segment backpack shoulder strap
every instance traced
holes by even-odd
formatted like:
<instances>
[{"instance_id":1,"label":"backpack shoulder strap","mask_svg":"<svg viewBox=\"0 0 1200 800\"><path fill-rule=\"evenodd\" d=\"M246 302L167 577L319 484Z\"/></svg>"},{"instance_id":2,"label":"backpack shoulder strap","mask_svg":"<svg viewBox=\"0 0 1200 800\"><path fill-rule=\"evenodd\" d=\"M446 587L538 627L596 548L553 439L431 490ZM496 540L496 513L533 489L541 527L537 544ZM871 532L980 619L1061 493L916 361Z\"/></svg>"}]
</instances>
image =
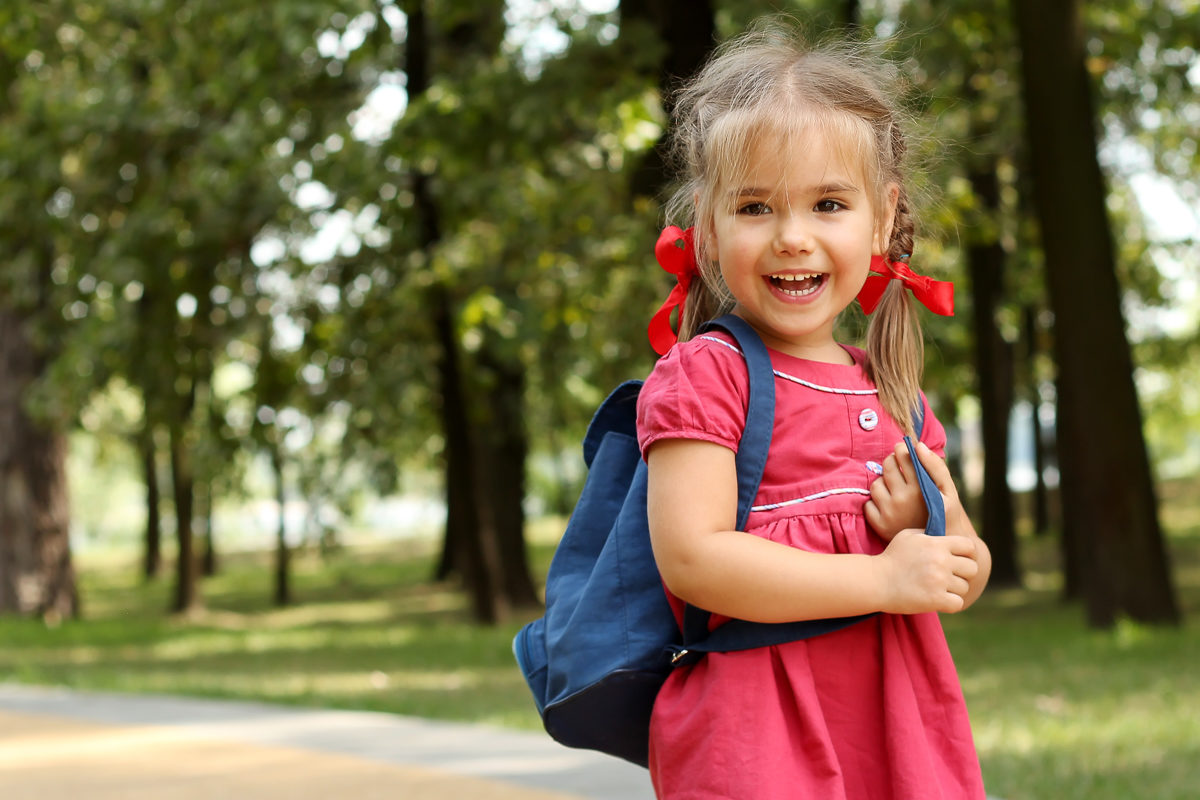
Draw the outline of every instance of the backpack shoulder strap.
<instances>
[{"instance_id":1,"label":"backpack shoulder strap","mask_svg":"<svg viewBox=\"0 0 1200 800\"><path fill-rule=\"evenodd\" d=\"M749 378L749 387L746 424L735 457L738 488L737 530L745 530L753 503L762 479L773 433L775 406L774 374L767 348L753 328L743 320L730 313L701 325L700 332L720 328L733 336L746 362ZM682 631L684 646L702 641L709 635L708 626L710 613L687 603L684 610Z\"/></svg>"},{"instance_id":2,"label":"backpack shoulder strap","mask_svg":"<svg viewBox=\"0 0 1200 800\"><path fill-rule=\"evenodd\" d=\"M931 476L919 461L914 443L919 442L923 433L925 417L925 397L921 392L918 405L912 412L912 417L915 437L906 436L904 440L916 470L919 486L928 511L928 519L925 530L928 535L945 536L945 512L943 498Z\"/></svg>"},{"instance_id":3,"label":"backpack shoulder strap","mask_svg":"<svg viewBox=\"0 0 1200 800\"><path fill-rule=\"evenodd\" d=\"M741 318L728 314L704 324L700 330L723 329L734 337L746 362L749 376L749 392L746 424L735 457L738 479L738 503L737 524L738 530L744 530L763 475L773 433L775 406L775 387L773 370L767 348L752 327Z\"/></svg>"},{"instance_id":4,"label":"backpack shoulder strap","mask_svg":"<svg viewBox=\"0 0 1200 800\"><path fill-rule=\"evenodd\" d=\"M918 398L918 404L911 410L911 418L916 440L919 442L923 434L925 415L925 398L923 393L919 393Z\"/></svg>"}]
</instances>

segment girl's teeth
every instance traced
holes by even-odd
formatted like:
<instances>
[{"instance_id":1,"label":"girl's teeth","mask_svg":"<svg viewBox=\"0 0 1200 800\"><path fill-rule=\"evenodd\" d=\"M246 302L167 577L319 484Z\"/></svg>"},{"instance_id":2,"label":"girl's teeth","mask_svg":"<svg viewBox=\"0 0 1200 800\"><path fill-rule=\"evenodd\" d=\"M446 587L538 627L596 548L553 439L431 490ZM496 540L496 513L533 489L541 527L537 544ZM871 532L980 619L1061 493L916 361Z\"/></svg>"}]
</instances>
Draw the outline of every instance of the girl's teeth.
<instances>
[{"instance_id":1,"label":"girl's teeth","mask_svg":"<svg viewBox=\"0 0 1200 800\"><path fill-rule=\"evenodd\" d=\"M820 287L823 276L818 273L801 275L783 275L771 276L772 281L780 291L790 296L799 297L813 293Z\"/></svg>"}]
</instances>

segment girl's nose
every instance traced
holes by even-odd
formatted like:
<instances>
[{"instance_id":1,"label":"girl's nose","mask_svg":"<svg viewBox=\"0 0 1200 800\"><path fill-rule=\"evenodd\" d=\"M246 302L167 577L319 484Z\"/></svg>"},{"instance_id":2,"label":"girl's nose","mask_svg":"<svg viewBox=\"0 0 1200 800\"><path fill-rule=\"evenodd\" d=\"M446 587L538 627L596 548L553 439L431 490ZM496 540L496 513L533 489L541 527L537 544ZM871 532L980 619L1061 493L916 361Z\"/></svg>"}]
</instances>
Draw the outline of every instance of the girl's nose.
<instances>
[{"instance_id":1,"label":"girl's nose","mask_svg":"<svg viewBox=\"0 0 1200 800\"><path fill-rule=\"evenodd\" d=\"M797 213L782 213L777 216L778 222L774 245L776 254L783 256L792 256L811 251L812 245L812 238L811 231Z\"/></svg>"}]
</instances>

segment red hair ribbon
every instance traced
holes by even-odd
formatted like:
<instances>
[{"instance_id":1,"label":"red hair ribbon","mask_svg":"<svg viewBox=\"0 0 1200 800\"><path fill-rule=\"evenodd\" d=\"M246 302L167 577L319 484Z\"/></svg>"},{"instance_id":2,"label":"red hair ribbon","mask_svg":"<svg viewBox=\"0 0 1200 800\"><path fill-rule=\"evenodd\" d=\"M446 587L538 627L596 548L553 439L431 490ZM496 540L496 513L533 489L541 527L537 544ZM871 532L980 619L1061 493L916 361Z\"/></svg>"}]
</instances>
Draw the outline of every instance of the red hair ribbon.
<instances>
[{"instance_id":1,"label":"red hair ribbon","mask_svg":"<svg viewBox=\"0 0 1200 800\"><path fill-rule=\"evenodd\" d=\"M952 282L936 280L916 273L910 269L905 261L889 261L883 256L873 256L866 281L857 297L865 313L870 314L875 310L890 280L900 280L913 293L914 297L934 313L945 316L954 316L954 288Z\"/></svg>"},{"instance_id":2,"label":"red hair ribbon","mask_svg":"<svg viewBox=\"0 0 1200 800\"><path fill-rule=\"evenodd\" d=\"M651 319L648 330L650 342L657 353L664 356L677 341L677 333L671 328L671 312L678 307L680 321L683 315L684 305L692 280L698 273L693 237L693 228L683 230L676 226L669 226L663 230L655 246L656 259L664 270L676 276L677 282L664 303Z\"/></svg>"}]
</instances>

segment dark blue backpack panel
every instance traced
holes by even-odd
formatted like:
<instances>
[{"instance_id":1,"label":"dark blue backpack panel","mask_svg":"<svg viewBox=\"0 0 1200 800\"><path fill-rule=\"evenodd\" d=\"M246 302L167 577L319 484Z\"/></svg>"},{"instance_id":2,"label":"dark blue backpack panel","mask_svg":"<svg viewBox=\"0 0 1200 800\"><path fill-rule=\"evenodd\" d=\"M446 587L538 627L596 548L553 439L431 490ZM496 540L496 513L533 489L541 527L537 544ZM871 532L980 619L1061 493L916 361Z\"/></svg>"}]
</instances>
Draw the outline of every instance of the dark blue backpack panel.
<instances>
[{"instance_id":1,"label":"dark blue backpack panel","mask_svg":"<svg viewBox=\"0 0 1200 800\"><path fill-rule=\"evenodd\" d=\"M645 742L629 735L629 729L647 731L654 697L672 667L666 645L679 640L679 632L653 559L646 520L646 469L632 428L640 382L628 382L614 391L597 412L585 438L584 450L589 472L582 494L551 563L546 585L546 615L523 628L514 641L514 652L530 686L547 731L564 745L600 750L645 765Z\"/></svg>"}]
</instances>

